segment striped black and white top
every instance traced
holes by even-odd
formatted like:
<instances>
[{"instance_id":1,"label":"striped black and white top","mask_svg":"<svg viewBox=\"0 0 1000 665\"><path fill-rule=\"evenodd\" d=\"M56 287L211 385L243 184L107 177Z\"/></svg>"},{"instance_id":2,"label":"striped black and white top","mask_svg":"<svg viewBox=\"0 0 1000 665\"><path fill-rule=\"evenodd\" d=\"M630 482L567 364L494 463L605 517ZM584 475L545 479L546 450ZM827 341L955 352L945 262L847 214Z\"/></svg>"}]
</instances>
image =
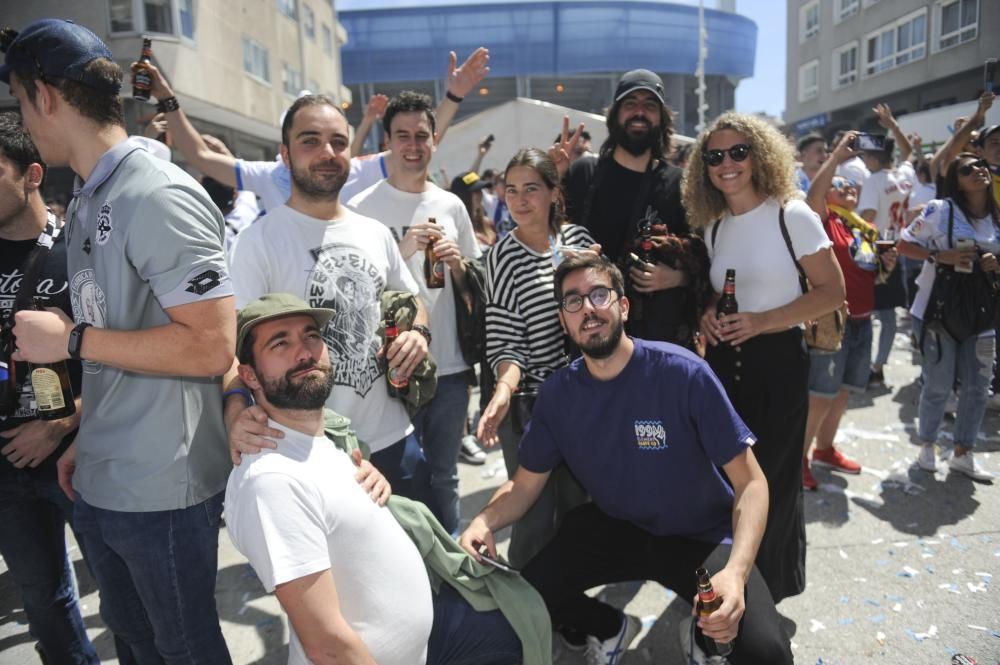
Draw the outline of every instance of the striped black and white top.
<instances>
[{"instance_id":1,"label":"striped black and white top","mask_svg":"<svg viewBox=\"0 0 1000 665\"><path fill-rule=\"evenodd\" d=\"M486 311L486 355L494 372L500 362L510 361L522 370L522 384L536 384L567 363L563 333L558 316L559 306L554 297L553 282L556 262L552 251L538 252L525 246L510 232L487 255L488 304ZM585 227L568 224L560 228L557 245L587 247L595 242Z\"/></svg>"}]
</instances>

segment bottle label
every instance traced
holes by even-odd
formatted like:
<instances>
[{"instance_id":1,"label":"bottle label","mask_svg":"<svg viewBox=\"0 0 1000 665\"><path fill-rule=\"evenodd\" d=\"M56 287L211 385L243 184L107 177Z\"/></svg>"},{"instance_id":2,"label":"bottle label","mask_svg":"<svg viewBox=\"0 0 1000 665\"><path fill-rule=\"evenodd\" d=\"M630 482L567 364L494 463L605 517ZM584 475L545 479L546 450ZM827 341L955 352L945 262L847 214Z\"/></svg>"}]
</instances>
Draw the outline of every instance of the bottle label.
<instances>
[{"instance_id":1,"label":"bottle label","mask_svg":"<svg viewBox=\"0 0 1000 665\"><path fill-rule=\"evenodd\" d=\"M433 272L436 278L442 281L444 280L445 273L444 268L444 261L436 261L433 265Z\"/></svg>"},{"instance_id":2,"label":"bottle label","mask_svg":"<svg viewBox=\"0 0 1000 665\"><path fill-rule=\"evenodd\" d=\"M42 367L33 369L30 375L38 411L53 411L65 408L66 404L58 374L52 369Z\"/></svg>"},{"instance_id":3,"label":"bottle label","mask_svg":"<svg viewBox=\"0 0 1000 665\"><path fill-rule=\"evenodd\" d=\"M398 378L399 369L395 368L389 368L387 375L387 379L392 386L398 389L404 389L408 384L408 377L404 378Z\"/></svg>"},{"instance_id":4,"label":"bottle label","mask_svg":"<svg viewBox=\"0 0 1000 665\"><path fill-rule=\"evenodd\" d=\"M149 73L145 70L139 70L134 74L133 85L137 88L145 90L151 89L152 79Z\"/></svg>"}]
</instances>

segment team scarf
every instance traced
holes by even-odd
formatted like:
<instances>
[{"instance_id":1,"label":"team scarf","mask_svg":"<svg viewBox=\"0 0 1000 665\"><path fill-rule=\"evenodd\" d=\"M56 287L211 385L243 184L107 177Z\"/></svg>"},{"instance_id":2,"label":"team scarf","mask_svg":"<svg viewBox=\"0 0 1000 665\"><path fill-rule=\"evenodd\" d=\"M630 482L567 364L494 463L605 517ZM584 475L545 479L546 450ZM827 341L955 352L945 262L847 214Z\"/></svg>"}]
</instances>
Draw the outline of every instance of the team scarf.
<instances>
[{"instance_id":1,"label":"team scarf","mask_svg":"<svg viewBox=\"0 0 1000 665\"><path fill-rule=\"evenodd\" d=\"M854 211L836 205L828 204L828 210L838 216L854 238L854 242L850 250L851 256L859 269L870 272L877 270L879 266L879 261L877 255L876 241L878 237L878 232L875 227L870 224Z\"/></svg>"}]
</instances>

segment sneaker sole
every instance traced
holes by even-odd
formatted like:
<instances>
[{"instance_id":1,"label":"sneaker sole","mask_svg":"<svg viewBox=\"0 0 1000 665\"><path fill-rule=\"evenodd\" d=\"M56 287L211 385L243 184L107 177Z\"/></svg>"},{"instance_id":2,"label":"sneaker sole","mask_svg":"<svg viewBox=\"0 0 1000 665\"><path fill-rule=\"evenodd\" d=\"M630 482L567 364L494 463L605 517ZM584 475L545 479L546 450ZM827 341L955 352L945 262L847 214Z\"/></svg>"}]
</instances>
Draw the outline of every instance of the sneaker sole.
<instances>
[{"instance_id":1,"label":"sneaker sole","mask_svg":"<svg viewBox=\"0 0 1000 665\"><path fill-rule=\"evenodd\" d=\"M956 468L949 466L949 472L960 474L974 481L987 483L992 483L995 478L992 476L986 476L974 473L967 470Z\"/></svg>"},{"instance_id":2,"label":"sneaker sole","mask_svg":"<svg viewBox=\"0 0 1000 665\"><path fill-rule=\"evenodd\" d=\"M859 475L861 472L861 468L853 470L838 466L837 465L813 458L811 461L811 465L834 470L853 475Z\"/></svg>"},{"instance_id":3,"label":"sneaker sole","mask_svg":"<svg viewBox=\"0 0 1000 665\"><path fill-rule=\"evenodd\" d=\"M470 465L484 465L488 459L483 458L481 459L470 457L460 454L459 459L460 462Z\"/></svg>"}]
</instances>

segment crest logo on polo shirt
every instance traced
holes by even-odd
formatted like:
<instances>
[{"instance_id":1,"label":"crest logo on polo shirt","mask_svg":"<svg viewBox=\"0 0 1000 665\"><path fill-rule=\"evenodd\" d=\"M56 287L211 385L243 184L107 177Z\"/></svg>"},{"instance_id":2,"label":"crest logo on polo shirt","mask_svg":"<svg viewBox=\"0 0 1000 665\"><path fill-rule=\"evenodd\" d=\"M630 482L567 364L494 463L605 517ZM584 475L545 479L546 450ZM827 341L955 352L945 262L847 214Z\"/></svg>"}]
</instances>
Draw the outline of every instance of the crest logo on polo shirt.
<instances>
[{"instance_id":1,"label":"crest logo on polo shirt","mask_svg":"<svg viewBox=\"0 0 1000 665\"><path fill-rule=\"evenodd\" d=\"M83 269L75 274L70 283L70 295L74 318L78 322L86 322L101 328L106 327L106 296L96 279L94 269ZM82 366L84 373L96 374L101 371L102 365L84 359Z\"/></svg>"},{"instance_id":2,"label":"crest logo on polo shirt","mask_svg":"<svg viewBox=\"0 0 1000 665\"><path fill-rule=\"evenodd\" d=\"M97 218L97 223L95 239L98 246L104 246L110 238L113 230L111 217L112 207L109 203L105 203L99 210Z\"/></svg>"},{"instance_id":3,"label":"crest logo on polo shirt","mask_svg":"<svg viewBox=\"0 0 1000 665\"><path fill-rule=\"evenodd\" d=\"M658 420L637 420L634 424L637 447L641 450L662 450L669 447L666 442L666 433L662 421Z\"/></svg>"},{"instance_id":4,"label":"crest logo on polo shirt","mask_svg":"<svg viewBox=\"0 0 1000 665\"><path fill-rule=\"evenodd\" d=\"M310 251L316 262L309 276L305 298L310 307L332 308L336 313L323 332L333 366L335 385L349 386L358 395L364 397L382 374L384 369L375 356L381 345L377 333L380 319L379 300L385 284L378 266L357 247L341 244L329 244Z\"/></svg>"}]
</instances>

